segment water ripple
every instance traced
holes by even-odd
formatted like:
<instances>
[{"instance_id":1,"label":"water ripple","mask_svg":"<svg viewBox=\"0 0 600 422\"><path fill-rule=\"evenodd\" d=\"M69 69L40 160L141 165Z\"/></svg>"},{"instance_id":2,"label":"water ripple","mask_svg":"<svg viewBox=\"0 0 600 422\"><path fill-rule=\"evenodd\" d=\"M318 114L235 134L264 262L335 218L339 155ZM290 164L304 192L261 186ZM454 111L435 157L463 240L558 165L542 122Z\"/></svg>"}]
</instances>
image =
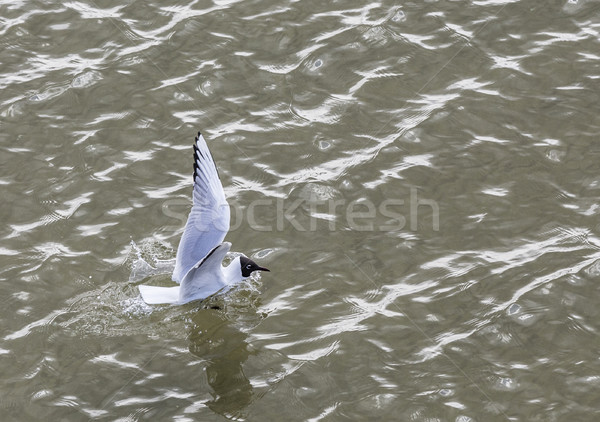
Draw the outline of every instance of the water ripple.
<instances>
[{"instance_id":1,"label":"water ripple","mask_svg":"<svg viewBox=\"0 0 600 422\"><path fill-rule=\"evenodd\" d=\"M0 365L7 381L0 404L7 420L23 417L65 419L78 412L90 418L236 419L357 419L423 420L554 419L586 419L598 392L595 337L599 331L595 289L600 263L596 216L599 191L597 137L598 24L593 18L598 1L583 0L534 5L522 1L428 2L399 4L383 1L351 4L308 2L131 2L117 6L78 2L34 5L20 1L0 5L0 126L0 189L3 197L0 260L3 336ZM181 307L149 307L139 299L139 283L169 284L174 255L190 204L190 144L195 131L202 130L209 141L237 220L228 237L236 249L267 263L274 272L250 280L228 295ZM351 223L353 204L377 211L366 231ZM385 200L396 200L401 221L379 213ZM246 215L258 200L273 204L254 208L255 229Z\"/></svg>"}]
</instances>

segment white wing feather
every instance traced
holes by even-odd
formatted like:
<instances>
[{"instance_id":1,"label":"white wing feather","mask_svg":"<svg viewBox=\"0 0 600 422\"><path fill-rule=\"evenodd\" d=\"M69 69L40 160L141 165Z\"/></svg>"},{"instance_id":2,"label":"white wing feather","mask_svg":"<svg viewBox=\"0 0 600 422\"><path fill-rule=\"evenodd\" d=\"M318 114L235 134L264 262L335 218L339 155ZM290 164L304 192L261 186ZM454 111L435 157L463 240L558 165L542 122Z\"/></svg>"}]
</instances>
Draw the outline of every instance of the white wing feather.
<instances>
[{"instance_id":1,"label":"white wing feather","mask_svg":"<svg viewBox=\"0 0 600 422\"><path fill-rule=\"evenodd\" d=\"M176 263L172 278L176 282L180 283L188 272L214 248L222 243L229 229L230 223L230 211L215 164L203 136L199 132L194 145L194 174L193 205L187 221L183 235L180 241L176 257Z\"/></svg>"},{"instance_id":2,"label":"white wing feather","mask_svg":"<svg viewBox=\"0 0 600 422\"><path fill-rule=\"evenodd\" d=\"M179 303L186 303L193 300L203 299L216 293L227 285L222 269L222 262L231 246L230 242L224 242L212 250L199 262L195 264L183 278L180 285L179 298Z\"/></svg>"}]
</instances>

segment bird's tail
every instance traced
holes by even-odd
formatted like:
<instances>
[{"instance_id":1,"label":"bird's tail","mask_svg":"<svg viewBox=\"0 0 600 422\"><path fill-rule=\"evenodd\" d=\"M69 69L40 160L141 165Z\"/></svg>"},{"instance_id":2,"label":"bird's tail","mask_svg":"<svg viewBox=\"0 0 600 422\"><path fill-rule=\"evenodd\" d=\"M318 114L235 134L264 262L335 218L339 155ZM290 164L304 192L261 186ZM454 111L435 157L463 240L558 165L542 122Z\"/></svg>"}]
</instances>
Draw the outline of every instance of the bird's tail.
<instances>
[{"instance_id":1,"label":"bird's tail","mask_svg":"<svg viewBox=\"0 0 600 422\"><path fill-rule=\"evenodd\" d=\"M179 302L179 286L169 287L160 287L156 286L140 285L138 287L142 297L145 303L150 304L173 304Z\"/></svg>"}]
</instances>

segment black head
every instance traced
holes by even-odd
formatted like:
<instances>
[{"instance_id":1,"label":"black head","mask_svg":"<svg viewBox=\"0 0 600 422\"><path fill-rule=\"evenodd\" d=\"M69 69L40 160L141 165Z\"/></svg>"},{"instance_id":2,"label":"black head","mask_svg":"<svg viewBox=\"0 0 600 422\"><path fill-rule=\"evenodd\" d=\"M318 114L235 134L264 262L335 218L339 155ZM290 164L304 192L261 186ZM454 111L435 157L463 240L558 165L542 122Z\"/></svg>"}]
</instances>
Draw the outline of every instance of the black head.
<instances>
[{"instance_id":1,"label":"black head","mask_svg":"<svg viewBox=\"0 0 600 422\"><path fill-rule=\"evenodd\" d=\"M245 278L245 277L249 277L252 272L257 270L264 271L270 271L269 269L262 267L258 266L255 262L248 258L244 256L240 256L240 260L242 276Z\"/></svg>"}]
</instances>

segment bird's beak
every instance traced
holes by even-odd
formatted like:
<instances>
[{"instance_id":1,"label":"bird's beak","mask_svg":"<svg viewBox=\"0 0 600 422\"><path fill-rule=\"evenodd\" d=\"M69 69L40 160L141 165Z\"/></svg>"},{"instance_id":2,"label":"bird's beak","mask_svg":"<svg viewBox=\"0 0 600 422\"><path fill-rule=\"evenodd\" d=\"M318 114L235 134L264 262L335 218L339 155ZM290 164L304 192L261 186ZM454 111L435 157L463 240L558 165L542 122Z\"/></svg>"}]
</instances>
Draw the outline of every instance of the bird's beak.
<instances>
[{"instance_id":1,"label":"bird's beak","mask_svg":"<svg viewBox=\"0 0 600 422\"><path fill-rule=\"evenodd\" d=\"M270 271L270 270L266 268L262 267L259 267L258 270L263 271L271 272Z\"/></svg>"}]
</instances>

